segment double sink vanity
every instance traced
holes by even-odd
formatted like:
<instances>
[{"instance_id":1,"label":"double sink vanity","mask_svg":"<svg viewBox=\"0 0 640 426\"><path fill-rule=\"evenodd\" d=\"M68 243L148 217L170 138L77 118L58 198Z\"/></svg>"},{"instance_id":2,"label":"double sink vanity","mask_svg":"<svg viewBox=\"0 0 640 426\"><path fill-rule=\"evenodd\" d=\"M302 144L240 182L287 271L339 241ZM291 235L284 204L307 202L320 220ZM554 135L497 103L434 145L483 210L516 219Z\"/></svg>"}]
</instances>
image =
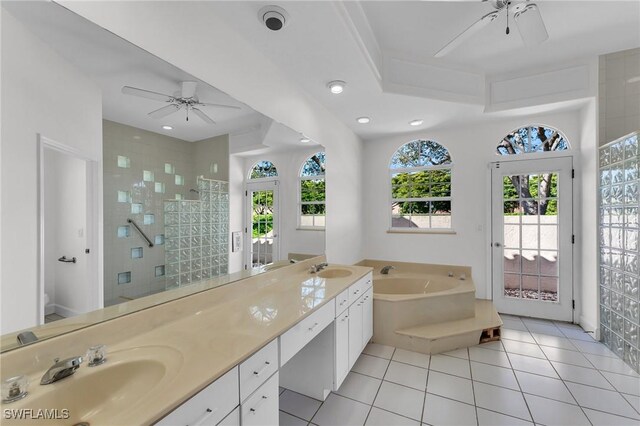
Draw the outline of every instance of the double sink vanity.
<instances>
[{"instance_id":1,"label":"double sink vanity","mask_svg":"<svg viewBox=\"0 0 640 426\"><path fill-rule=\"evenodd\" d=\"M130 425L140 424L177 425L277 425L279 414L279 386L322 400L339 387L373 334L373 301L371 268L359 266L330 266L315 272L310 272L325 258L314 258L299 263L188 296L15 350L0 355L3 378L22 374L28 377L31 384L26 398L2 405L3 424ZM40 385L40 379L56 360L84 354L88 348L99 343L107 346L106 362L93 367L82 364L71 376L47 385Z\"/></svg>"}]
</instances>

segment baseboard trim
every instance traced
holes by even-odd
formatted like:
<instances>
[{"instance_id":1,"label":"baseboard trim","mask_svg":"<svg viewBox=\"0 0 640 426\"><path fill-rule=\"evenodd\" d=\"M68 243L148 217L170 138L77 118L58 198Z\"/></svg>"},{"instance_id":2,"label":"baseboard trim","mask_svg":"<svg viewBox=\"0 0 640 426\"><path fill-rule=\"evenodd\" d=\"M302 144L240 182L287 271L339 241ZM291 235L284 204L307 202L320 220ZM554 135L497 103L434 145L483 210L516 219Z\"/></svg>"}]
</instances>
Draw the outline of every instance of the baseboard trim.
<instances>
[{"instance_id":1,"label":"baseboard trim","mask_svg":"<svg viewBox=\"0 0 640 426\"><path fill-rule=\"evenodd\" d=\"M581 315L579 320L579 324L584 330L588 332L592 332L592 335L594 339L599 341L601 336L600 335L600 330L597 326L587 319L582 315Z\"/></svg>"}]
</instances>

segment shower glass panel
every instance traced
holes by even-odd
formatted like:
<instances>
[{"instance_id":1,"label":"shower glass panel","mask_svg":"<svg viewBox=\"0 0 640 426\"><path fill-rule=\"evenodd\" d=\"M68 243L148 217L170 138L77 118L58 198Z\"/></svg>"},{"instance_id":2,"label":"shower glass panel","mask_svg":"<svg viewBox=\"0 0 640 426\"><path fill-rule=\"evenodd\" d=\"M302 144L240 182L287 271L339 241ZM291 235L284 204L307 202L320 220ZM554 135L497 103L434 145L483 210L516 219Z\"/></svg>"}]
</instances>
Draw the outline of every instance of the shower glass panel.
<instances>
[{"instance_id":1,"label":"shower glass panel","mask_svg":"<svg viewBox=\"0 0 640 426\"><path fill-rule=\"evenodd\" d=\"M640 371L639 353L640 349L639 334L640 316L639 307L640 299L639 292L640 282L638 238L639 231L638 218L640 203L638 195L639 171L638 132L636 132L601 147L599 154L599 235L600 328L602 339L607 346L635 370Z\"/></svg>"}]
</instances>

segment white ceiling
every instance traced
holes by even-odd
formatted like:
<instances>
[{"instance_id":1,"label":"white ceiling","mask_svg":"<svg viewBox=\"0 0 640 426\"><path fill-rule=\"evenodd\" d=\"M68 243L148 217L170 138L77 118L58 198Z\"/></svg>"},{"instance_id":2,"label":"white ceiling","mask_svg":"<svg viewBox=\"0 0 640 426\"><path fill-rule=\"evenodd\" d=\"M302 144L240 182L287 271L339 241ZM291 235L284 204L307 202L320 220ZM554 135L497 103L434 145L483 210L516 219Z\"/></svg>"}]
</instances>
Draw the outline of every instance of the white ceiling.
<instances>
[{"instance_id":1,"label":"white ceiling","mask_svg":"<svg viewBox=\"0 0 640 426\"><path fill-rule=\"evenodd\" d=\"M378 68L381 78L363 48L368 34L354 33L354 25L348 22L351 18L340 3L325 1L289 1L275 2L286 9L290 16L289 24L280 32L269 31L257 20L257 12L263 6L274 2L212 2L208 7L239 31L237 35L248 40L276 64L286 74L364 139L415 131L407 122L419 117L425 120L421 128L445 127L465 123L495 119L509 114L516 115L582 108L583 101L562 102L525 110L486 114L484 105L477 102L452 102L434 98L411 90L393 93L384 80L384 66ZM482 15L492 10L491 4L477 1L363 1L354 7L361 7L364 25L372 36L369 44L377 48L383 59L392 57L409 58L416 63L433 64L444 69L468 71L477 74L481 81L492 75L526 72L534 67L538 70L592 57L601 54L640 46L640 1L563 1L539 0L538 4L551 38L542 45L531 49L525 48L516 29L507 38L502 21L496 21L451 54L438 60L433 58L433 54ZM338 96L329 94L325 84L334 79L347 81L346 91ZM370 125L360 125L354 120L363 114L373 119ZM347 7L353 10L354 2Z\"/></svg>"},{"instance_id":2,"label":"white ceiling","mask_svg":"<svg viewBox=\"0 0 640 426\"><path fill-rule=\"evenodd\" d=\"M103 99L103 118L187 141L196 141L224 134L231 134L244 133L249 129L264 127L264 132L255 132L258 136L266 134L273 124L271 120L206 83L141 49L53 3L33 2L3 2L3 6L19 19L32 31L101 88ZM197 93L200 101L238 106L240 110L222 109L211 107L201 107L217 124L209 125L192 114L187 122L183 110L161 119L148 118L147 113L165 105L161 102L122 94L121 87L127 85L170 95L179 90L181 81L198 81ZM278 137L254 141L264 149L279 149L304 148L299 141L300 135L287 128L280 130ZM161 125L170 125L174 130L162 130Z\"/></svg>"}]
</instances>

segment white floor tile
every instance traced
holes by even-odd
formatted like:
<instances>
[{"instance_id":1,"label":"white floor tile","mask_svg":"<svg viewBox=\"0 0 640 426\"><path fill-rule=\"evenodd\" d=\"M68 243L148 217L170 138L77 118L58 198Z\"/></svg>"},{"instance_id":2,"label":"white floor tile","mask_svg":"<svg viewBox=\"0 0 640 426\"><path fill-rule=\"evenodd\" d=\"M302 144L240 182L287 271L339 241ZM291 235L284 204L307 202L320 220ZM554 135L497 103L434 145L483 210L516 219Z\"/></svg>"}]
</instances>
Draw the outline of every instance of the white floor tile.
<instances>
[{"instance_id":1,"label":"white floor tile","mask_svg":"<svg viewBox=\"0 0 640 426\"><path fill-rule=\"evenodd\" d=\"M572 383L566 383L577 402L582 406L618 415L640 419L640 416L622 396L618 392Z\"/></svg>"},{"instance_id":2,"label":"white floor tile","mask_svg":"<svg viewBox=\"0 0 640 426\"><path fill-rule=\"evenodd\" d=\"M332 392L312 420L312 423L322 426L348 425L350 426L363 425L370 410L370 406L352 400L333 393Z\"/></svg>"},{"instance_id":3,"label":"white floor tile","mask_svg":"<svg viewBox=\"0 0 640 426\"><path fill-rule=\"evenodd\" d=\"M582 330L581 326L577 324L574 324L569 322L553 321L553 324L557 327L562 330L564 329L575 330Z\"/></svg>"},{"instance_id":4,"label":"white floor tile","mask_svg":"<svg viewBox=\"0 0 640 426\"><path fill-rule=\"evenodd\" d=\"M578 350L584 353L597 355L610 357L617 358L617 355L614 353L603 344L599 342L594 342L578 340L571 340L571 343L578 348Z\"/></svg>"},{"instance_id":5,"label":"white floor tile","mask_svg":"<svg viewBox=\"0 0 640 426\"><path fill-rule=\"evenodd\" d=\"M547 324L526 324L527 327L530 333L544 334L547 335L561 337L565 337L562 331L557 327L551 323Z\"/></svg>"},{"instance_id":6,"label":"white floor tile","mask_svg":"<svg viewBox=\"0 0 640 426\"><path fill-rule=\"evenodd\" d=\"M590 354L585 354L585 356L594 366L600 370L640 377L640 375L633 370L622 360L619 358L615 358Z\"/></svg>"},{"instance_id":7,"label":"white floor tile","mask_svg":"<svg viewBox=\"0 0 640 426\"><path fill-rule=\"evenodd\" d=\"M343 396L348 397L367 404L371 405L373 402L380 386L381 380L354 372L350 372L336 393Z\"/></svg>"},{"instance_id":8,"label":"white floor tile","mask_svg":"<svg viewBox=\"0 0 640 426\"><path fill-rule=\"evenodd\" d=\"M475 391L476 403L477 406L530 421L531 419L523 396L520 392L490 385L474 382L473 385Z\"/></svg>"},{"instance_id":9,"label":"white floor tile","mask_svg":"<svg viewBox=\"0 0 640 426\"><path fill-rule=\"evenodd\" d=\"M442 355L433 355L431 358L430 370L432 370L467 378L471 378L469 363L469 361L464 359Z\"/></svg>"},{"instance_id":10,"label":"white floor tile","mask_svg":"<svg viewBox=\"0 0 640 426\"><path fill-rule=\"evenodd\" d=\"M478 381L498 386L505 387L516 390L520 390L516 378L512 369L510 369L479 363L475 362L471 362L472 375L474 381Z\"/></svg>"},{"instance_id":11,"label":"white floor tile","mask_svg":"<svg viewBox=\"0 0 640 426\"><path fill-rule=\"evenodd\" d=\"M369 343L365 348L363 352L366 354L383 358L387 359L391 359L395 348L391 346L388 346L375 343Z\"/></svg>"},{"instance_id":12,"label":"white floor tile","mask_svg":"<svg viewBox=\"0 0 640 426\"><path fill-rule=\"evenodd\" d=\"M542 349L549 360L554 361L590 368L592 365L580 352L558 348L548 347L542 347Z\"/></svg>"},{"instance_id":13,"label":"white floor tile","mask_svg":"<svg viewBox=\"0 0 640 426\"><path fill-rule=\"evenodd\" d=\"M380 409L376 407L372 407L372 408L365 424L368 426L418 426L421 424L417 421Z\"/></svg>"},{"instance_id":14,"label":"white floor tile","mask_svg":"<svg viewBox=\"0 0 640 426\"><path fill-rule=\"evenodd\" d=\"M544 359L545 355L537 344L527 343L519 341L504 339L503 344L506 352L535 357Z\"/></svg>"},{"instance_id":15,"label":"white floor tile","mask_svg":"<svg viewBox=\"0 0 640 426\"><path fill-rule=\"evenodd\" d=\"M535 333L531 334L539 345L544 346L555 347L564 349L577 351L578 350L572 343L568 338L564 337L553 336Z\"/></svg>"},{"instance_id":16,"label":"white floor tile","mask_svg":"<svg viewBox=\"0 0 640 426\"><path fill-rule=\"evenodd\" d=\"M526 393L553 399L563 402L574 404L578 404L577 403L562 380L519 371L516 371L516 375L523 392Z\"/></svg>"},{"instance_id":17,"label":"white floor tile","mask_svg":"<svg viewBox=\"0 0 640 426\"><path fill-rule=\"evenodd\" d=\"M422 422L433 425L452 426L469 425L473 425L477 424L476 415L476 410L475 406L466 404L456 401L428 393L426 396L423 413Z\"/></svg>"},{"instance_id":18,"label":"white floor tile","mask_svg":"<svg viewBox=\"0 0 640 426\"><path fill-rule=\"evenodd\" d=\"M636 411L640 414L640 397L635 396L626 394L622 394L623 397L634 407Z\"/></svg>"},{"instance_id":19,"label":"white floor tile","mask_svg":"<svg viewBox=\"0 0 640 426\"><path fill-rule=\"evenodd\" d=\"M592 333L588 333L581 329L564 329L560 329L564 335L568 338L576 340L580 340L590 342L595 342Z\"/></svg>"},{"instance_id":20,"label":"white floor tile","mask_svg":"<svg viewBox=\"0 0 640 426\"><path fill-rule=\"evenodd\" d=\"M578 383L590 386L598 387L610 390L613 390L613 388L599 371L595 369L576 366L561 363L553 362L553 364L561 378L566 381Z\"/></svg>"},{"instance_id":21,"label":"white floor tile","mask_svg":"<svg viewBox=\"0 0 640 426\"><path fill-rule=\"evenodd\" d=\"M385 359L364 354L362 354L358 359L352 369L352 371L371 376L377 378L382 379L386 371L389 361Z\"/></svg>"},{"instance_id":22,"label":"white floor tile","mask_svg":"<svg viewBox=\"0 0 640 426\"><path fill-rule=\"evenodd\" d=\"M479 348L474 346L469 348L469 352L470 358L473 361L485 363L498 366L510 368L511 366L505 352L497 351L486 349Z\"/></svg>"},{"instance_id":23,"label":"white floor tile","mask_svg":"<svg viewBox=\"0 0 640 426\"><path fill-rule=\"evenodd\" d=\"M419 390L424 391L426 387L427 377L427 370L422 368L394 361L391 361L384 378L385 381L389 381Z\"/></svg>"},{"instance_id":24,"label":"white floor tile","mask_svg":"<svg viewBox=\"0 0 640 426\"><path fill-rule=\"evenodd\" d=\"M374 403L375 406L394 413L420 421L422 412L422 408L425 393L389 382L383 382Z\"/></svg>"},{"instance_id":25,"label":"white floor tile","mask_svg":"<svg viewBox=\"0 0 640 426\"><path fill-rule=\"evenodd\" d=\"M280 396L279 401L281 410L300 418L310 421L322 403L319 401L289 390L285 390Z\"/></svg>"},{"instance_id":26,"label":"white floor tile","mask_svg":"<svg viewBox=\"0 0 640 426\"><path fill-rule=\"evenodd\" d=\"M640 396L640 378L631 376L618 374L605 371L601 372L609 382L613 385L615 389L622 393L631 394L631 395Z\"/></svg>"},{"instance_id":27,"label":"white floor tile","mask_svg":"<svg viewBox=\"0 0 640 426\"><path fill-rule=\"evenodd\" d=\"M405 363L424 368L429 368L430 355L419 353L397 348L394 354L392 359L396 361Z\"/></svg>"},{"instance_id":28,"label":"white floor tile","mask_svg":"<svg viewBox=\"0 0 640 426\"><path fill-rule=\"evenodd\" d=\"M451 351L442 353L442 355L452 356L458 358L465 359L469 360L468 348L462 348Z\"/></svg>"},{"instance_id":29,"label":"white floor tile","mask_svg":"<svg viewBox=\"0 0 640 426\"><path fill-rule=\"evenodd\" d=\"M526 356L515 354L510 354L509 358L515 370L523 371L543 375L550 377L556 378L558 377L550 362L542 359Z\"/></svg>"},{"instance_id":30,"label":"white floor tile","mask_svg":"<svg viewBox=\"0 0 640 426\"><path fill-rule=\"evenodd\" d=\"M585 408L584 410L587 416L593 425L594 426L638 426L638 420L625 417L618 416L611 414L599 411L597 411Z\"/></svg>"},{"instance_id":31,"label":"white floor tile","mask_svg":"<svg viewBox=\"0 0 640 426\"><path fill-rule=\"evenodd\" d=\"M430 371L427 384L427 392L449 398L469 404L474 404L473 390L471 380L461 378L441 373L434 371Z\"/></svg>"},{"instance_id":32,"label":"white floor tile","mask_svg":"<svg viewBox=\"0 0 640 426\"><path fill-rule=\"evenodd\" d=\"M504 352L504 348L501 340L496 341L484 343L483 343L477 346L478 348L485 349L489 349L493 350L502 351Z\"/></svg>"},{"instance_id":33,"label":"white floor tile","mask_svg":"<svg viewBox=\"0 0 640 426\"><path fill-rule=\"evenodd\" d=\"M535 423L543 424L547 426L563 426L570 425L574 426L581 425L590 425L590 423L580 407L532 395L524 395L532 415Z\"/></svg>"},{"instance_id":34,"label":"white floor tile","mask_svg":"<svg viewBox=\"0 0 640 426\"><path fill-rule=\"evenodd\" d=\"M477 409L478 423L479 426L522 426L533 425L533 423L520 419L502 414L480 408Z\"/></svg>"},{"instance_id":35,"label":"white floor tile","mask_svg":"<svg viewBox=\"0 0 640 426\"><path fill-rule=\"evenodd\" d=\"M279 425L282 426L306 426L308 423L308 421L303 420L299 418L293 416L289 414L282 411L280 411L279 414Z\"/></svg>"},{"instance_id":36,"label":"white floor tile","mask_svg":"<svg viewBox=\"0 0 640 426\"><path fill-rule=\"evenodd\" d=\"M523 331L507 329L501 331L501 336L503 339L516 340L528 343L536 343L532 335L527 331Z\"/></svg>"},{"instance_id":37,"label":"white floor tile","mask_svg":"<svg viewBox=\"0 0 640 426\"><path fill-rule=\"evenodd\" d=\"M524 323L518 318L510 318L502 315L500 316L503 322L503 326L502 329L508 328L508 329L524 331L528 331Z\"/></svg>"}]
</instances>

